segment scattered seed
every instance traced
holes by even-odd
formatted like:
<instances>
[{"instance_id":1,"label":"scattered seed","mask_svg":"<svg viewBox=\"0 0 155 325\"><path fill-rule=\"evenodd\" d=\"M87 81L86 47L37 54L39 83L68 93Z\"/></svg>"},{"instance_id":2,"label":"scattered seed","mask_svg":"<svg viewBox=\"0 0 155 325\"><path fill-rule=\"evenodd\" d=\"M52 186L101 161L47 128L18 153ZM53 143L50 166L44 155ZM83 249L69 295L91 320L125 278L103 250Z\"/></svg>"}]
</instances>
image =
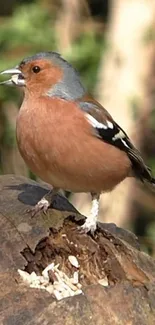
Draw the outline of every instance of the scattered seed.
<instances>
[{"instance_id":1,"label":"scattered seed","mask_svg":"<svg viewBox=\"0 0 155 325\"><path fill-rule=\"evenodd\" d=\"M105 278L98 280L98 283L102 285L103 286L107 287L108 285L108 280L106 276Z\"/></svg>"},{"instance_id":2,"label":"scattered seed","mask_svg":"<svg viewBox=\"0 0 155 325\"><path fill-rule=\"evenodd\" d=\"M82 289L82 287L80 283L78 283L79 277L79 273L78 271L74 272L73 277L69 278L63 271L59 270L59 264L55 265L51 263L43 270L42 275L37 275L34 271L30 274L25 271L21 270L17 270L24 282L25 282L32 288L36 288L48 291L51 294L58 300L60 300L66 297L77 295L82 293L81 287ZM78 261L76 257L74 256L69 256L69 260L71 264L77 268L79 267ZM51 285L51 281L52 279L52 283Z\"/></svg>"},{"instance_id":3,"label":"scattered seed","mask_svg":"<svg viewBox=\"0 0 155 325\"><path fill-rule=\"evenodd\" d=\"M78 284L79 280L79 273L77 270L75 273L74 271L73 278L73 284Z\"/></svg>"},{"instance_id":4,"label":"scattered seed","mask_svg":"<svg viewBox=\"0 0 155 325\"><path fill-rule=\"evenodd\" d=\"M79 268L79 266L80 266L76 257L72 255L71 255L69 256L68 257L69 261L74 267Z\"/></svg>"}]
</instances>

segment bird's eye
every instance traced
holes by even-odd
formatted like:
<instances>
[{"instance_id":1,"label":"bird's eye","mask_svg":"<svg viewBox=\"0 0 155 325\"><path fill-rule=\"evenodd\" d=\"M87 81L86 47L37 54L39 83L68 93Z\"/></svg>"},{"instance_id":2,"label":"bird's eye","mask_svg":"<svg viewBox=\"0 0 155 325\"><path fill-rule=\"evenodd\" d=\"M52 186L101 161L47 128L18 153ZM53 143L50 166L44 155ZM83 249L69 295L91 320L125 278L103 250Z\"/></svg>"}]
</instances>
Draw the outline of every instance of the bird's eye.
<instances>
[{"instance_id":1,"label":"bird's eye","mask_svg":"<svg viewBox=\"0 0 155 325\"><path fill-rule=\"evenodd\" d=\"M41 69L40 68L39 66L34 66L32 69L33 72L35 73L39 73Z\"/></svg>"}]
</instances>

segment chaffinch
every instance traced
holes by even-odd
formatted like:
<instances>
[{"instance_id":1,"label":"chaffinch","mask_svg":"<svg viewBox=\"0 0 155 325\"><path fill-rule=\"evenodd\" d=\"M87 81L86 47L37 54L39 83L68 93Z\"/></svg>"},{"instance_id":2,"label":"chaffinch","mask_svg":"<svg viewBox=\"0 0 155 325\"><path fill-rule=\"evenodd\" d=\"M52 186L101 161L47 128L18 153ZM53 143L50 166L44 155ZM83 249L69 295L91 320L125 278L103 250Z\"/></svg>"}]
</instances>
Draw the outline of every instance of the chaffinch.
<instances>
[{"instance_id":1,"label":"chaffinch","mask_svg":"<svg viewBox=\"0 0 155 325\"><path fill-rule=\"evenodd\" d=\"M110 191L118 184L126 178L132 176L154 186L155 180L152 176L150 169L146 166L140 154L131 142L128 136L118 124L113 120L111 116L97 101L87 94L86 90L82 84L76 70L56 52L42 52L22 60L20 64L13 69L5 70L0 74L10 74L12 78L1 83L6 85L13 84L24 89L24 98L17 118L16 131L19 150L26 163L31 170L44 181L50 183L54 189L41 199L33 209L34 214L42 208L45 213L51 204L53 196L60 188L68 191L77 192L90 192L92 196L92 206L90 214L82 227L86 231L95 231L97 219L100 193Z\"/></svg>"}]
</instances>

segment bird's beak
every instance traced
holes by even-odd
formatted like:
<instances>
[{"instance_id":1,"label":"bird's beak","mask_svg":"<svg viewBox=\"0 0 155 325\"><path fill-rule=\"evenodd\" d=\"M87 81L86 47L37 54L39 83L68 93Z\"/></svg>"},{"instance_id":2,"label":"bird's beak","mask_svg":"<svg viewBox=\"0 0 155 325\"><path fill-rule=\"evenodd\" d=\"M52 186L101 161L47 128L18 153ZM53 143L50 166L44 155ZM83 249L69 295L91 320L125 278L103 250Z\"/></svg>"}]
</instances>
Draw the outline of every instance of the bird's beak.
<instances>
[{"instance_id":1,"label":"bird's beak","mask_svg":"<svg viewBox=\"0 0 155 325\"><path fill-rule=\"evenodd\" d=\"M0 74L1 75L5 74L9 74L12 75L10 79L2 82L0 82L0 85L15 85L19 87L25 86L25 79L21 71L18 67L15 67L15 68L2 71Z\"/></svg>"}]
</instances>

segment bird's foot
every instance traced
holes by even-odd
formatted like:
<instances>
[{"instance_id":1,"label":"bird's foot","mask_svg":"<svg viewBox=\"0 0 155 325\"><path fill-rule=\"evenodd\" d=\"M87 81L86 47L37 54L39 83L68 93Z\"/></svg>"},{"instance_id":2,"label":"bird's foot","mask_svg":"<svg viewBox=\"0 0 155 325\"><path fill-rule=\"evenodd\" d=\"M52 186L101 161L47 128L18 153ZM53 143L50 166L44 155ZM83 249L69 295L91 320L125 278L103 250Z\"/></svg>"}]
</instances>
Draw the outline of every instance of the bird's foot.
<instances>
[{"instance_id":1,"label":"bird's foot","mask_svg":"<svg viewBox=\"0 0 155 325\"><path fill-rule=\"evenodd\" d=\"M46 214L49 207L51 205L49 201L44 197L39 201L38 201L36 205L33 207L27 210L27 212L30 212L32 216L33 217L41 211L45 212L43 213Z\"/></svg>"},{"instance_id":2,"label":"bird's foot","mask_svg":"<svg viewBox=\"0 0 155 325\"><path fill-rule=\"evenodd\" d=\"M94 235L97 225L96 219L92 218L92 216L91 216L87 217L87 218L85 222L80 228L82 232L86 233L90 232L93 236Z\"/></svg>"},{"instance_id":3,"label":"bird's foot","mask_svg":"<svg viewBox=\"0 0 155 325\"><path fill-rule=\"evenodd\" d=\"M97 227L97 219L99 208L99 194L91 193L92 197L92 205L90 214L87 218L84 224L80 227L82 232L88 233L89 231L93 236Z\"/></svg>"},{"instance_id":4,"label":"bird's foot","mask_svg":"<svg viewBox=\"0 0 155 325\"><path fill-rule=\"evenodd\" d=\"M35 206L27 210L26 211L26 212L30 212L33 218L38 212L43 211L44 214L46 214L48 209L51 205L52 204L54 195L57 194L58 190L59 189L55 188L51 190L46 194L46 195L41 198L41 200L39 200Z\"/></svg>"}]
</instances>

